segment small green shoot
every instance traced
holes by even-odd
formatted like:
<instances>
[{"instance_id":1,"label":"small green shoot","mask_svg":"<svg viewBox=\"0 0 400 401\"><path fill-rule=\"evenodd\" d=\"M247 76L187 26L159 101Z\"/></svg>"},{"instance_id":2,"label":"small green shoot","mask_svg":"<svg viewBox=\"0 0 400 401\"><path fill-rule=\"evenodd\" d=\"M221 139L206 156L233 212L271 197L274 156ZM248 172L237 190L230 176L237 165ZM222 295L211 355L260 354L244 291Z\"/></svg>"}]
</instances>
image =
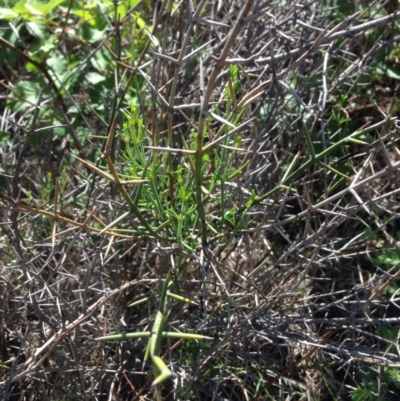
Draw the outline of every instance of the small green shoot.
<instances>
[{"instance_id":1,"label":"small green shoot","mask_svg":"<svg viewBox=\"0 0 400 401\"><path fill-rule=\"evenodd\" d=\"M149 338L144 358L144 364L150 358L153 363L153 370L154 378L153 385L159 384L169 378L172 374L160 356L161 343L164 338L168 338L194 340L212 340L213 338L198 334L169 332L165 332L164 328L167 316L167 308L166 304L168 296L182 302L194 305L193 301L187 298L171 293L169 289L172 283L171 274L167 274L160 297L159 306L151 332L145 332L125 333L106 336L99 338L99 340L108 341L121 341L129 339ZM136 306L152 298L148 297L135 302L129 306Z\"/></svg>"}]
</instances>

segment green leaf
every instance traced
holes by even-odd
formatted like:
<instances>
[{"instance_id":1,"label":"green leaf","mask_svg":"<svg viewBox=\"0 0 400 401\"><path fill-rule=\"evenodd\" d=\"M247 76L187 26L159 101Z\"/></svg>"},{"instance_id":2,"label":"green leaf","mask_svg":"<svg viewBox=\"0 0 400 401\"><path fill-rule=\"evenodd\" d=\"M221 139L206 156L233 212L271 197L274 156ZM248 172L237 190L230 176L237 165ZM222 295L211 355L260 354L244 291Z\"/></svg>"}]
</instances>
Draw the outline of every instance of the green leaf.
<instances>
[{"instance_id":1,"label":"green leaf","mask_svg":"<svg viewBox=\"0 0 400 401\"><path fill-rule=\"evenodd\" d=\"M6 8L0 7L0 19L14 19L18 17L18 13L17 13L10 9Z\"/></svg>"},{"instance_id":2,"label":"green leaf","mask_svg":"<svg viewBox=\"0 0 400 401\"><path fill-rule=\"evenodd\" d=\"M135 21L137 25L140 29L144 29L146 27L146 23L141 16L139 12L136 12L134 15Z\"/></svg>"},{"instance_id":3,"label":"green leaf","mask_svg":"<svg viewBox=\"0 0 400 401\"><path fill-rule=\"evenodd\" d=\"M79 9L81 10L77 10L73 11L73 14L77 16L83 20L84 21L88 23L92 26L95 26L96 24L96 23L92 15L85 9Z\"/></svg>"},{"instance_id":4,"label":"green leaf","mask_svg":"<svg viewBox=\"0 0 400 401\"><path fill-rule=\"evenodd\" d=\"M395 282L393 282L389 284L386 288L386 289L389 294L394 294L397 290L398 292L399 287L397 283Z\"/></svg>"},{"instance_id":5,"label":"green leaf","mask_svg":"<svg viewBox=\"0 0 400 401\"><path fill-rule=\"evenodd\" d=\"M60 52L56 51L53 51L51 57L46 60L47 65L52 68L53 71L58 77L66 71L67 67L67 62L66 60Z\"/></svg>"},{"instance_id":6,"label":"green leaf","mask_svg":"<svg viewBox=\"0 0 400 401\"><path fill-rule=\"evenodd\" d=\"M230 173L226 179L228 181L232 180L238 174L249 164L249 162L245 162L244 164L237 169Z\"/></svg>"},{"instance_id":7,"label":"green leaf","mask_svg":"<svg viewBox=\"0 0 400 401\"><path fill-rule=\"evenodd\" d=\"M85 75L85 82L86 82L92 85L95 85L101 82L104 82L106 78L105 76L98 73L92 72Z\"/></svg>"},{"instance_id":8,"label":"green leaf","mask_svg":"<svg viewBox=\"0 0 400 401\"><path fill-rule=\"evenodd\" d=\"M372 394L366 389L358 389L356 390L355 390L352 396L352 401L366 401L371 400L371 396Z\"/></svg>"},{"instance_id":9,"label":"green leaf","mask_svg":"<svg viewBox=\"0 0 400 401\"><path fill-rule=\"evenodd\" d=\"M0 147L4 147L11 138L11 134L9 132L1 131L0 132Z\"/></svg>"},{"instance_id":10,"label":"green leaf","mask_svg":"<svg viewBox=\"0 0 400 401\"><path fill-rule=\"evenodd\" d=\"M388 326L384 325L380 325L378 328L377 333L379 336L384 338L389 341L395 341L397 338L398 334L398 330L389 328Z\"/></svg>"},{"instance_id":11,"label":"green leaf","mask_svg":"<svg viewBox=\"0 0 400 401\"><path fill-rule=\"evenodd\" d=\"M400 373L399 369L389 368L386 371L391 378L394 385L397 389L400 389Z\"/></svg>"},{"instance_id":12,"label":"green leaf","mask_svg":"<svg viewBox=\"0 0 400 401\"><path fill-rule=\"evenodd\" d=\"M129 3L129 8L131 8L131 9L137 6L142 0L129 0L125 2L127 3L127 6Z\"/></svg>"},{"instance_id":13,"label":"green leaf","mask_svg":"<svg viewBox=\"0 0 400 401\"><path fill-rule=\"evenodd\" d=\"M386 64L381 63L377 66L376 70L376 74L377 74L381 76L387 76L394 79L400 80L400 75L398 71L398 70L392 68L387 66Z\"/></svg>"},{"instance_id":14,"label":"green leaf","mask_svg":"<svg viewBox=\"0 0 400 401\"><path fill-rule=\"evenodd\" d=\"M400 80L400 75L398 71L392 68L388 67L387 70L387 76L394 79Z\"/></svg>"},{"instance_id":15,"label":"green leaf","mask_svg":"<svg viewBox=\"0 0 400 401\"><path fill-rule=\"evenodd\" d=\"M40 39L43 39L45 34L45 26L36 22L32 21L30 21L26 23L27 27L33 35Z\"/></svg>"},{"instance_id":16,"label":"green leaf","mask_svg":"<svg viewBox=\"0 0 400 401\"><path fill-rule=\"evenodd\" d=\"M97 52L96 56L90 60L92 66L98 71L103 71L108 70L108 65L109 67L110 63L109 55L102 51L98 51L100 52Z\"/></svg>"},{"instance_id":17,"label":"green leaf","mask_svg":"<svg viewBox=\"0 0 400 401\"><path fill-rule=\"evenodd\" d=\"M391 245L389 243L385 243L381 250L379 254L371 258L375 264L376 263L379 267L380 266L387 268L390 268L400 262L400 252Z\"/></svg>"},{"instance_id":18,"label":"green leaf","mask_svg":"<svg viewBox=\"0 0 400 401\"><path fill-rule=\"evenodd\" d=\"M254 190L252 190L252 192L247 202L246 203L246 208L249 209L253 204L255 200L257 200L258 197Z\"/></svg>"},{"instance_id":19,"label":"green leaf","mask_svg":"<svg viewBox=\"0 0 400 401\"><path fill-rule=\"evenodd\" d=\"M48 53L56 47L55 43L56 41L55 35L52 35L46 39L44 43L39 49L45 53Z\"/></svg>"},{"instance_id":20,"label":"green leaf","mask_svg":"<svg viewBox=\"0 0 400 401\"><path fill-rule=\"evenodd\" d=\"M36 104L39 96L40 88L41 90L39 83L26 81L21 80L14 88L13 95L9 96L7 103L7 107L15 112L22 112Z\"/></svg>"},{"instance_id":21,"label":"green leaf","mask_svg":"<svg viewBox=\"0 0 400 401\"><path fill-rule=\"evenodd\" d=\"M88 42L90 43L94 43L99 42L103 40L105 36L105 30L94 29L90 29L89 34Z\"/></svg>"},{"instance_id":22,"label":"green leaf","mask_svg":"<svg viewBox=\"0 0 400 401\"><path fill-rule=\"evenodd\" d=\"M180 200L185 200L186 196L186 191L184 187L180 187L179 190L179 197L182 199Z\"/></svg>"},{"instance_id":23,"label":"green leaf","mask_svg":"<svg viewBox=\"0 0 400 401\"><path fill-rule=\"evenodd\" d=\"M25 0L21 0L13 7L13 11L23 17L28 17L29 20L30 13L29 9L25 6L26 1Z\"/></svg>"},{"instance_id":24,"label":"green leaf","mask_svg":"<svg viewBox=\"0 0 400 401\"><path fill-rule=\"evenodd\" d=\"M29 2L29 5L33 6L35 10L36 10L41 13L41 14L46 15L56 7L60 5L65 1L63 0L54 0L47 2L43 3L35 2Z\"/></svg>"},{"instance_id":25,"label":"green leaf","mask_svg":"<svg viewBox=\"0 0 400 401\"><path fill-rule=\"evenodd\" d=\"M238 66L233 64L230 64L229 67L229 72L232 79L235 80L237 76L238 72Z\"/></svg>"}]
</instances>

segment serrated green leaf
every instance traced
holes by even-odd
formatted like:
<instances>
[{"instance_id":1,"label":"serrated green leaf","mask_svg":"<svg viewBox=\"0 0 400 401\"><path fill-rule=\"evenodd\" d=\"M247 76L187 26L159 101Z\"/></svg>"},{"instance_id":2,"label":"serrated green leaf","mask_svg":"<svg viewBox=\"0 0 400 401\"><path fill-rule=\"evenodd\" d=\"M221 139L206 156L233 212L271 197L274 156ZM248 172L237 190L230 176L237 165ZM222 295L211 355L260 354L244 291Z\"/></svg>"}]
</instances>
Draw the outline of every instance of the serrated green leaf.
<instances>
[{"instance_id":1,"label":"serrated green leaf","mask_svg":"<svg viewBox=\"0 0 400 401\"><path fill-rule=\"evenodd\" d=\"M371 399L371 392L365 389L358 389L356 390L355 390L352 396L352 401L367 401Z\"/></svg>"},{"instance_id":2,"label":"serrated green leaf","mask_svg":"<svg viewBox=\"0 0 400 401\"><path fill-rule=\"evenodd\" d=\"M66 70L67 66L67 62L63 55L59 52L57 51L53 51L51 57L46 60L47 65L52 68L53 72L58 75L59 75L63 74Z\"/></svg>"}]
</instances>

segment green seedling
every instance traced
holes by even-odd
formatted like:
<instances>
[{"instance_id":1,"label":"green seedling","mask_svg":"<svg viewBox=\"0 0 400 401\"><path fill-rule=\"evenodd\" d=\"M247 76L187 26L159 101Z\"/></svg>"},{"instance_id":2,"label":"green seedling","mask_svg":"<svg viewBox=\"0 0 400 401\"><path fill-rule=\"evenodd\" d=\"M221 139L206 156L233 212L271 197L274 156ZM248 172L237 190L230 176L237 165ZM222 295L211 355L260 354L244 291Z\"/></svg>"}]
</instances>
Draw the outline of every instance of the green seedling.
<instances>
[{"instance_id":1,"label":"green seedling","mask_svg":"<svg viewBox=\"0 0 400 401\"><path fill-rule=\"evenodd\" d=\"M179 301L190 304L195 305L195 302L187 298L175 294L169 291L172 281L171 275L167 274L160 297L159 307L151 331L145 332L124 333L106 336L99 338L99 340L112 341L110 340L118 341L141 338L149 338L144 357L144 365L151 358L153 366L154 380L152 384L156 385L161 383L170 377L172 373L160 356L161 341L165 338L177 339L200 340L212 340L213 338L198 334L170 332L165 332L164 328L167 316L166 300L168 296ZM135 306L154 298L155 297L148 297L135 302L129 306Z\"/></svg>"}]
</instances>

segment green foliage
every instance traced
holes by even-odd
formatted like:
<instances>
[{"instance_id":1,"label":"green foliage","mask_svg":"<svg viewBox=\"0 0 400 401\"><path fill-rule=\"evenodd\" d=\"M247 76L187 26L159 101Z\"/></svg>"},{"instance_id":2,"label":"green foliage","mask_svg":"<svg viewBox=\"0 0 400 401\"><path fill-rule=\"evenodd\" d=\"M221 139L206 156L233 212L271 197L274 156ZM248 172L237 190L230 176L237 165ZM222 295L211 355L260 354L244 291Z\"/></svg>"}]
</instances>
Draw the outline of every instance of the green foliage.
<instances>
[{"instance_id":1,"label":"green foliage","mask_svg":"<svg viewBox=\"0 0 400 401\"><path fill-rule=\"evenodd\" d=\"M186 340L182 342L178 351L179 358L182 364L185 364L191 366L195 365L199 357L203 347L201 346L207 346L207 344L213 344L211 343L200 344L198 341L190 340Z\"/></svg>"},{"instance_id":2,"label":"green foliage","mask_svg":"<svg viewBox=\"0 0 400 401\"><path fill-rule=\"evenodd\" d=\"M395 388L400 389L400 377L399 370L391 368L383 367L380 374L380 384L377 380L376 372L370 372L366 374L362 374L362 382L361 387L355 390L352 395L352 401L365 401L381 399L386 399L383 398L387 391L388 385L393 385ZM377 397L377 394L380 394L381 398Z\"/></svg>"},{"instance_id":3,"label":"green foliage","mask_svg":"<svg viewBox=\"0 0 400 401\"><path fill-rule=\"evenodd\" d=\"M385 242L382 248L378 251L376 255L371 255L370 257L373 262L379 266L383 267L387 270L400 262L400 251L395 247L389 243Z\"/></svg>"},{"instance_id":4,"label":"green foliage","mask_svg":"<svg viewBox=\"0 0 400 401\"><path fill-rule=\"evenodd\" d=\"M101 340L110 341L119 340L134 339L144 337L148 337L149 339L144 358L144 362L151 358L153 365L154 380L153 385L159 384L167 379L171 376L171 372L165 364L163 360L159 357L160 349L163 338L170 338L185 339L191 342L201 340L212 339L203 335L171 332L163 332L167 316L167 307L166 303L168 295L169 296L182 302L194 304L194 302L179 295L174 294L169 291L172 281L171 275L167 274L160 297L159 307L153 324L151 332L146 332L126 333L106 336L99 339ZM146 298L146 299L137 301L129 306L136 306L150 299ZM195 347L192 343L191 348Z\"/></svg>"},{"instance_id":5,"label":"green foliage","mask_svg":"<svg viewBox=\"0 0 400 401\"><path fill-rule=\"evenodd\" d=\"M376 396L373 391L375 388L373 387L371 388L360 388L355 390L352 395L352 401L371 401L376 400Z\"/></svg>"},{"instance_id":6,"label":"green foliage","mask_svg":"<svg viewBox=\"0 0 400 401\"><path fill-rule=\"evenodd\" d=\"M7 109L22 112L37 104L40 90L44 89L44 98L62 98L65 105L64 109L74 121L74 127L82 138L87 138L88 133L82 134L85 124L84 113L100 113L103 120L107 119L110 107L116 90L115 85L114 72L117 67L117 58L123 57L122 49L114 36L108 36L107 18L113 18L115 12L122 18L130 10L138 5L141 1L135 0L121 2L115 11L112 0L104 0L96 2L56 0L50 1L36 1L22 0L11 7L0 9L0 18L7 19L14 25L14 29L3 29L2 36L14 46L20 46L18 38L25 28L34 41L27 54L26 68L35 78L26 80L19 80L7 100ZM126 95L127 102L134 101L138 104L137 98L143 90L143 80L136 80ZM42 105L43 112L52 110L56 121L63 121L64 115L59 107L54 107L50 101ZM9 48L0 48L0 57L8 62L12 68L16 60L15 53ZM136 12L134 18L141 31L145 32L147 24L139 12ZM132 35L132 31L129 26L121 25L121 37ZM70 50L70 46L80 46L80 55ZM61 137L69 132L65 129L59 129L57 134ZM147 37L142 36L140 48L144 47ZM127 57L138 57L138 53L132 54L127 51ZM60 19L60 13L69 17ZM98 46L106 40L107 46Z\"/></svg>"},{"instance_id":7,"label":"green foliage","mask_svg":"<svg viewBox=\"0 0 400 401\"><path fill-rule=\"evenodd\" d=\"M20 80L15 86L13 92L14 96L8 96L7 107L11 110L13 110L18 112L22 112L35 105L38 99L41 88L41 84L34 82Z\"/></svg>"},{"instance_id":8,"label":"green foliage","mask_svg":"<svg viewBox=\"0 0 400 401\"><path fill-rule=\"evenodd\" d=\"M182 249L189 251L195 251L198 247L199 220L196 211L198 204L195 195L195 183L193 165L194 148L195 142L191 142L187 150L186 161L177 165L175 169L170 170L168 163L168 153L150 151L155 139L149 136L143 119L140 115L140 109L131 102L130 111L124 113L126 120L122 134L125 146L124 167L121 173L121 178L130 180L135 179L142 179L148 181L136 191L135 197L140 211L150 222L155 232L162 236L164 240L179 244ZM243 227L238 226L235 220L236 209L232 204L232 194L225 194L224 187L227 182L231 182L248 164L243 164L237 168L233 167L235 156L234 149L240 146L240 139L237 135L233 138L227 138L223 143L232 147L233 152L222 149L220 153L213 150L209 153L205 153L202 158L202 175L209 170L213 171L203 185L203 190L206 195L204 201L204 207L209 206L208 216L214 216L209 220L208 228L213 235L220 232L225 221L229 221L238 230ZM219 189L221 190L221 199L212 195ZM249 209L255 197L254 192L250 197ZM172 178L175 185L172 193L170 184Z\"/></svg>"}]
</instances>

